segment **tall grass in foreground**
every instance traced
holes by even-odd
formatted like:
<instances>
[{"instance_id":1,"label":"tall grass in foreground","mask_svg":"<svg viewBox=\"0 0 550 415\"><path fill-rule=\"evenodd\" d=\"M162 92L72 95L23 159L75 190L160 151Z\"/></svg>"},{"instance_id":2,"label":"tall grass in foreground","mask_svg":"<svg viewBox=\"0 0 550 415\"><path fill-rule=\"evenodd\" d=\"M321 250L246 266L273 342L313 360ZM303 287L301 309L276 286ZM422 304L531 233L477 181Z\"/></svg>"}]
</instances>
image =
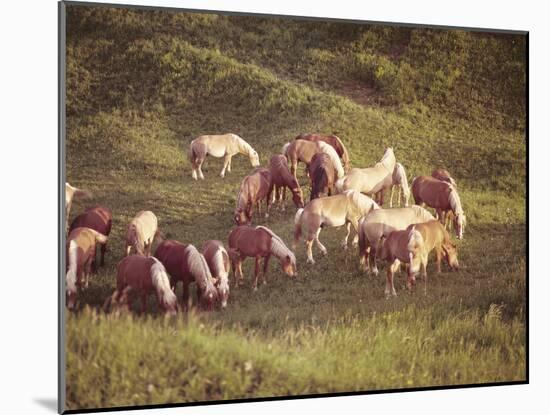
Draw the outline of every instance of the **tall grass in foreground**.
<instances>
[{"instance_id":1,"label":"tall grass in foreground","mask_svg":"<svg viewBox=\"0 0 550 415\"><path fill-rule=\"evenodd\" d=\"M117 318L86 309L81 315L68 315L67 348L76 353L68 353L67 372L67 408L85 408L124 405L181 402L354 391L521 380L525 378L525 329L519 317L503 322L499 306L492 305L486 313L467 311L451 316L436 316L432 310L408 307L401 311L372 315L369 319L353 316L337 319L321 327L304 325L282 331L280 335L267 340L256 334L203 325L198 317L190 315L187 321L180 317L174 320L124 316Z\"/></svg>"}]
</instances>

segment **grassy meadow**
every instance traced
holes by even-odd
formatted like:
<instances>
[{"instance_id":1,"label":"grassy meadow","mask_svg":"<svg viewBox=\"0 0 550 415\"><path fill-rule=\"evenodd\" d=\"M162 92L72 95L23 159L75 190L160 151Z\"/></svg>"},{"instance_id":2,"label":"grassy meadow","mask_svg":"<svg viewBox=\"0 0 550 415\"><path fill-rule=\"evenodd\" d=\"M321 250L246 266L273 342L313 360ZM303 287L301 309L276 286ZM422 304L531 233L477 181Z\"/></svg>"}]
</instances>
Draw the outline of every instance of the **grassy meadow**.
<instances>
[{"instance_id":1,"label":"grassy meadow","mask_svg":"<svg viewBox=\"0 0 550 415\"><path fill-rule=\"evenodd\" d=\"M90 287L80 294L81 309L66 316L66 409L278 396L526 380L526 237L525 40L519 36L245 17L72 6L67 7L67 182L93 192L93 199L74 201L70 219L88 207L99 203L113 210L113 224L105 266L90 278ZM319 237L330 253L324 258L314 247L315 265L307 265L304 243L296 248L299 276L293 280L283 275L275 259L271 260L267 285L251 292L252 258L243 263L246 285L232 290L227 310L206 313L195 310L169 320L158 314L154 298L147 316L103 314L100 307L115 288L116 264L122 258L126 225L139 210L153 210L166 237L201 246L206 239L228 240L239 183L253 169L245 156L234 156L231 173L220 179L222 159L208 158L203 168L205 181L193 181L187 156L188 143L200 134L236 132L258 151L262 165L288 141L303 132L335 133L345 141L354 167L368 167L380 159L385 147L391 146L410 177L430 173L434 167L446 167L457 181L468 224L464 239L458 242L461 271L436 274L434 264L428 265L428 292L406 292L404 274L396 279L397 298L384 298L385 268L377 278L360 271L356 249L342 250L339 244L346 230L326 227ZM255 221L273 229L290 246L293 233L294 208L287 199L287 210ZM309 199L309 185L300 170L305 196Z\"/></svg>"}]
</instances>

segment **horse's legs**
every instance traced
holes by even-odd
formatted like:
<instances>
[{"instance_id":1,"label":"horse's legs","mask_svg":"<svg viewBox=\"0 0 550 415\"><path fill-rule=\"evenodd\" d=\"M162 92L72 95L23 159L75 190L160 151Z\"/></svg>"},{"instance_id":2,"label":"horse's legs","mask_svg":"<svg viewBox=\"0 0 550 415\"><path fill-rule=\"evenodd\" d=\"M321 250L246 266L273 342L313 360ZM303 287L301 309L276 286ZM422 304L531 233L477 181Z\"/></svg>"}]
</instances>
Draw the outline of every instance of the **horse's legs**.
<instances>
[{"instance_id":1,"label":"horse's legs","mask_svg":"<svg viewBox=\"0 0 550 415\"><path fill-rule=\"evenodd\" d=\"M398 187L398 195L397 200L398 206L406 206L407 204L405 200L405 195L403 191L403 201L402 198L402 187L400 184Z\"/></svg>"},{"instance_id":2,"label":"horse's legs","mask_svg":"<svg viewBox=\"0 0 550 415\"><path fill-rule=\"evenodd\" d=\"M379 198L380 202L379 204L382 208L384 201L384 188L382 188L379 192Z\"/></svg>"},{"instance_id":3,"label":"horse's legs","mask_svg":"<svg viewBox=\"0 0 550 415\"><path fill-rule=\"evenodd\" d=\"M393 185L392 184L391 189L390 196L389 207L392 208L393 206L393 198L395 186ZM398 198L398 206L399 204L399 196Z\"/></svg>"},{"instance_id":4,"label":"horse's legs","mask_svg":"<svg viewBox=\"0 0 550 415\"><path fill-rule=\"evenodd\" d=\"M263 284L267 284L267 271L270 258L270 255L267 255L264 260L262 276L263 278Z\"/></svg>"},{"instance_id":5,"label":"horse's legs","mask_svg":"<svg viewBox=\"0 0 550 415\"><path fill-rule=\"evenodd\" d=\"M354 231L355 229L355 235L352 241L352 244L355 248L358 244L359 233L358 226L358 219L357 221L353 220L355 221L351 221L351 226L352 224Z\"/></svg>"},{"instance_id":6,"label":"horse's legs","mask_svg":"<svg viewBox=\"0 0 550 415\"><path fill-rule=\"evenodd\" d=\"M184 311L188 311L189 307L189 301L190 297L189 292L189 284L184 281L182 283L183 287L182 288L182 304Z\"/></svg>"},{"instance_id":7,"label":"horse's legs","mask_svg":"<svg viewBox=\"0 0 550 415\"><path fill-rule=\"evenodd\" d=\"M372 272L376 277L379 273L376 261L376 255L378 247L378 245L380 241L376 242L378 243L372 245L370 251L370 261L372 265Z\"/></svg>"},{"instance_id":8,"label":"horse's legs","mask_svg":"<svg viewBox=\"0 0 550 415\"><path fill-rule=\"evenodd\" d=\"M147 309L147 294L144 289L141 294L141 313L144 314L146 313Z\"/></svg>"},{"instance_id":9,"label":"horse's legs","mask_svg":"<svg viewBox=\"0 0 550 415\"><path fill-rule=\"evenodd\" d=\"M282 211L285 211L286 209L286 193L287 189L285 185L284 187L283 185L281 195L281 199Z\"/></svg>"},{"instance_id":10,"label":"horse's legs","mask_svg":"<svg viewBox=\"0 0 550 415\"><path fill-rule=\"evenodd\" d=\"M202 179L204 179L204 176L202 170L202 165L204 161L204 159L201 159L197 160L197 169L199 174L199 178Z\"/></svg>"},{"instance_id":11,"label":"horse's legs","mask_svg":"<svg viewBox=\"0 0 550 415\"><path fill-rule=\"evenodd\" d=\"M125 256L129 256L131 251L131 245L127 245L125 242L124 246Z\"/></svg>"},{"instance_id":12,"label":"horse's legs","mask_svg":"<svg viewBox=\"0 0 550 415\"><path fill-rule=\"evenodd\" d=\"M325 246L321 243L319 239L319 235L321 231L321 227L319 227L315 234L315 241L317 246L321 251L322 255L327 255L327 250Z\"/></svg>"},{"instance_id":13,"label":"horse's legs","mask_svg":"<svg viewBox=\"0 0 550 415\"><path fill-rule=\"evenodd\" d=\"M227 154L224 157L224 162L223 167L220 173L220 177L221 175L222 179L225 175L226 169L229 173L230 171L230 166L229 168L231 157L231 155Z\"/></svg>"},{"instance_id":14,"label":"horse's legs","mask_svg":"<svg viewBox=\"0 0 550 415\"><path fill-rule=\"evenodd\" d=\"M394 285L394 276L395 272L399 269L400 262L396 259L393 263L388 266L387 273L387 279L386 283L385 294L387 297L391 295L396 296L396 291Z\"/></svg>"},{"instance_id":15,"label":"horse's legs","mask_svg":"<svg viewBox=\"0 0 550 415\"><path fill-rule=\"evenodd\" d=\"M227 172L231 172L231 167L232 155L228 155L228 161L227 168Z\"/></svg>"},{"instance_id":16,"label":"horse's legs","mask_svg":"<svg viewBox=\"0 0 550 415\"><path fill-rule=\"evenodd\" d=\"M313 258L312 251L313 239L306 239L305 243L306 243L307 260L307 264L308 263L314 264L315 262Z\"/></svg>"},{"instance_id":17,"label":"horse's legs","mask_svg":"<svg viewBox=\"0 0 550 415\"><path fill-rule=\"evenodd\" d=\"M107 247L106 244L102 244L100 250L101 248L101 265L103 268L104 264L104 258L106 251Z\"/></svg>"},{"instance_id":18,"label":"horse's legs","mask_svg":"<svg viewBox=\"0 0 550 415\"><path fill-rule=\"evenodd\" d=\"M441 271L441 264L442 252L442 248L441 246L437 246L435 247L436 261L436 267L437 273L440 273Z\"/></svg>"},{"instance_id":19,"label":"horse's legs","mask_svg":"<svg viewBox=\"0 0 550 415\"><path fill-rule=\"evenodd\" d=\"M261 258L260 256L256 256L255 259L255 272L252 287L254 291L257 291L257 283L259 275L260 267L260 262Z\"/></svg>"},{"instance_id":20,"label":"horse's legs","mask_svg":"<svg viewBox=\"0 0 550 415\"><path fill-rule=\"evenodd\" d=\"M349 236L351 231L351 222L348 221L346 225L347 232L342 242L342 248L346 250L348 247L347 245Z\"/></svg>"}]
</instances>

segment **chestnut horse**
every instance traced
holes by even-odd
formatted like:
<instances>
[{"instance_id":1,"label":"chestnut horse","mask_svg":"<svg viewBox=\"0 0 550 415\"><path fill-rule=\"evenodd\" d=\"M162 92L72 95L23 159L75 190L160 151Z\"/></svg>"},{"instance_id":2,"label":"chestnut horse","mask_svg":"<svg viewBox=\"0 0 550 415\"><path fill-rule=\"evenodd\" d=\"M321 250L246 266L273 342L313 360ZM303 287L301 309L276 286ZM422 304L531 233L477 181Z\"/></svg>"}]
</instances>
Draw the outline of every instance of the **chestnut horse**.
<instances>
[{"instance_id":1,"label":"chestnut horse","mask_svg":"<svg viewBox=\"0 0 550 415\"><path fill-rule=\"evenodd\" d=\"M335 135L326 135L306 133L305 134L301 134L296 137L295 140L299 139L303 140L316 142L321 141L325 142L333 147L343 162L345 171L348 171L350 167L350 161L347 149L346 148L340 138Z\"/></svg>"},{"instance_id":2,"label":"chestnut horse","mask_svg":"<svg viewBox=\"0 0 550 415\"><path fill-rule=\"evenodd\" d=\"M79 227L86 227L94 230L108 237L110 233L112 225L112 213L108 208L101 206L97 206L88 209L83 213L79 215L73 220L69 229L69 232ZM101 245L101 266L104 266L104 257L107 247L107 243ZM95 266L95 262L91 266Z\"/></svg>"},{"instance_id":3,"label":"chestnut horse","mask_svg":"<svg viewBox=\"0 0 550 415\"><path fill-rule=\"evenodd\" d=\"M461 203L456 187L448 183L429 176L421 176L414 178L411 185L415 203L420 205L425 204L435 209L441 223L445 226L447 212L452 212L454 217L453 222L456 235L458 239L462 239L466 225L466 216L462 208Z\"/></svg>"},{"instance_id":4,"label":"chestnut horse","mask_svg":"<svg viewBox=\"0 0 550 415\"><path fill-rule=\"evenodd\" d=\"M204 256L191 244L187 245L174 240L164 240L157 248L154 256L162 262L171 278L171 285L175 291L177 283L181 281L183 285L183 289L182 300L184 309L187 310L189 306L189 286L192 282L196 283L199 302L205 310L211 310L218 299L218 294L207 263Z\"/></svg>"},{"instance_id":5,"label":"chestnut horse","mask_svg":"<svg viewBox=\"0 0 550 415\"><path fill-rule=\"evenodd\" d=\"M266 203L266 212L265 217L268 217L271 204L271 195L273 187L270 170L263 168L258 168L252 174L245 177L241 184L237 198L236 208L234 214L234 220L237 225L251 224L254 206L258 206L258 212L261 214L260 204L264 199Z\"/></svg>"},{"instance_id":6,"label":"chestnut horse","mask_svg":"<svg viewBox=\"0 0 550 415\"><path fill-rule=\"evenodd\" d=\"M210 270L212 276L214 280L214 284L217 290L221 305L222 308L226 308L230 292L228 277L230 269L230 258L222 242L218 240L208 240L203 245L201 250Z\"/></svg>"},{"instance_id":7,"label":"chestnut horse","mask_svg":"<svg viewBox=\"0 0 550 415\"><path fill-rule=\"evenodd\" d=\"M109 302L114 305L121 304L128 307L131 302L129 299L129 293L140 296L141 302L141 313L147 312L147 296L155 291L159 308L163 310L166 314L175 315L178 308L176 295L170 286L170 282L165 268L161 262L153 257L146 257L139 255L131 255L122 259L117 266L117 287L115 291L106 302L104 308L106 308Z\"/></svg>"},{"instance_id":8,"label":"chestnut horse","mask_svg":"<svg viewBox=\"0 0 550 415\"><path fill-rule=\"evenodd\" d=\"M324 153L317 153L313 158L308 168L310 180L311 180L311 189L310 200L321 197L324 193L329 196L333 193L333 187L337 177L336 171L330 157Z\"/></svg>"},{"instance_id":9,"label":"chestnut horse","mask_svg":"<svg viewBox=\"0 0 550 415\"><path fill-rule=\"evenodd\" d=\"M276 234L268 228L261 226L254 227L246 226L238 226L232 230L228 237L229 245L229 254L231 259L236 286L243 282L244 278L242 270L242 263L246 257L251 257L255 258L255 272L252 287L256 292L260 269L260 260L264 257L263 272L262 270L263 284L267 284L266 273L271 255L275 256L279 259L282 270L290 277L297 276L296 263L296 259L294 254Z\"/></svg>"},{"instance_id":10,"label":"chestnut horse","mask_svg":"<svg viewBox=\"0 0 550 415\"><path fill-rule=\"evenodd\" d=\"M298 139L286 144L283 146L282 153L289 159L291 166L291 172L296 178L297 163L301 161L306 164L306 169L309 165L314 155L320 152L326 153L330 157L337 172L338 178L344 177L344 170L338 155L332 146L322 141L315 142Z\"/></svg>"},{"instance_id":11,"label":"chestnut horse","mask_svg":"<svg viewBox=\"0 0 550 415\"><path fill-rule=\"evenodd\" d=\"M457 186L456 181L452 178L450 174L447 170L440 168L439 169L435 169L433 170L431 175L432 177L442 181L445 181L449 183L457 188Z\"/></svg>"},{"instance_id":12,"label":"chestnut horse","mask_svg":"<svg viewBox=\"0 0 550 415\"><path fill-rule=\"evenodd\" d=\"M154 241L160 234L158 230L158 220L152 211L140 211L131 221L128 227L125 245L126 256L130 255L131 250L133 247L137 254L145 256L151 256L151 248Z\"/></svg>"},{"instance_id":13,"label":"chestnut horse","mask_svg":"<svg viewBox=\"0 0 550 415\"><path fill-rule=\"evenodd\" d=\"M72 230L67 239L67 251L66 294L67 308L72 309L76 306L77 287L88 287L89 276L91 272L91 264L94 259L96 250L96 243L102 244L106 244L108 237L92 229L82 227Z\"/></svg>"},{"instance_id":14,"label":"chestnut horse","mask_svg":"<svg viewBox=\"0 0 550 415\"><path fill-rule=\"evenodd\" d=\"M231 160L233 156L240 153L248 156L252 166L256 167L260 166L258 153L243 139L237 135L232 133L220 135L203 135L195 139L191 142L188 155L192 166L192 175L193 179L197 180L197 171L199 179L204 179L201 167L205 160L207 155L219 158L224 157L224 164L220 174L223 179L226 171L231 172Z\"/></svg>"},{"instance_id":15,"label":"chestnut horse","mask_svg":"<svg viewBox=\"0 0 550 415\"><path fill-rule=\"evenodd\" d=\"M342 248L347 249L348 238L350 234L352 224L355 230L357 230L359 219L374 209L379 209L379 206L370 198L354 190L348 190L341 194L315 199L309 202L304 208L297 211L295 218L294 247L298 242L302 233L302 227L305 227L305 234L307 257L307 263L315 263L312 254L312 247L314 240L324 256L327 254L327 250L319 240L319 235L323 227L337 227L347 225L347 233L342 243Z\"/></svg>"},{"instance_id":16,"label":"chestnut horse","mask_svg":"<svg viewBox=\"0 0 550 415\"><path fill-rule=\"evenodd\" d=\"M80 189L72 186L66 181L65 194L66 218L66 230L70 229L69 228L69 217L73 199L82 198L87 198L91 197L91 193L85 190Z\"/></svg>"},{"instance_id":17,"label":"chestnut horse","mask_svg":"<svg viewBox=\"0 0 550 415\"><path fill-rule=\"evenodd\" d=\"M302 208L304 205L302 190L296 178L293 176L288 167L288 162L286 156L277 154L271 157L269 165L269 168L271 175L272 184L275 190L273 202L279 201L279 208L284 211L285 209L286 188L289 188L292 193L292 199L296 208Z\"/></svg>"}]
</instances>

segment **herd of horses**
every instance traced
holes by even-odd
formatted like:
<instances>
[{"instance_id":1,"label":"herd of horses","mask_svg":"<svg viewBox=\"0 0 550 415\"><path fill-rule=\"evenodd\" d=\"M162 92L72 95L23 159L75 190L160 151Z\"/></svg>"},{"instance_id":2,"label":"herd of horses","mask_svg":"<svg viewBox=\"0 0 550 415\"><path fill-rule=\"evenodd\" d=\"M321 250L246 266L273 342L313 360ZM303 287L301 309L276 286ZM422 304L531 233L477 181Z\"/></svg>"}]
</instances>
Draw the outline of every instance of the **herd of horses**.
<instances>
[{"instance_id":1,"label":"herd of horses","mask_svg":"<svg viewBox=\"0 0 550 415\"><path fill-rule=\"evenodd\" d=\"M156 294L158 307L168 315L190 306L190 284L196 284L199 307L211 311L218 303L223 309L227 306L230 290L229 273L233 270L234 288L244 283L242 264L247 257L256 259L252 288L257 291L259 277L266 284L270 257L276 256L284 273L291 277L297 276L297 264L294 252L300 239L304 238L308 263L314 264L313 243L324 256L329 253L318 237L324 227L347 227L342 247L347 250L352 226L355 232L352 244L358 246L359 262L365 271L378 276L377 260L388 263L385 296L396 295L393 278L403 263L407 269L407 289L413 289L417 275L421 275L427 290L427 266L429 253L434 252L437 272L441 272L441 259L445 258L451 270L459 267L457 248L447 230L452 225L458 239L463 238L466 222L456 183L447 170L435 169L430 176L415 177L409 185L403 164L397 163L393 148L387 148L379 162L368 168L351 168L348 152L340 138L334 135L302 134L283 146L282 152L271 157L266 167L260 167L259 155L245 140L234 134L200 136L191 142L188 154L194 180L203 179L202 165L208 155L225 159L220 177L231 171L231 158L237 154L247 155L254 170L242 180L233 217L236 226L230 231L226 245L220 240L207 240L199 251L194 245L166 239L159 229L156 215L150 211L139 211L128 225L124 246L124 257L117 265L116 290L105 300L104 309L129 309L133 298L140 298L142 312L146 312L148 296ZM67 250L66 289L66 304L69 309L76 308L79 291L87 288L90 274L104 264L105 251L112 225L112 212L104 206L95 206L84 211L69 224L68 220L73 198L91 198L90 192L66 184ZM257 217L262 217L261 206L265 202L265 218L274 204L281 211L285 211L287 189L291 192L293 203L297 210L294 216L294 239L291 250L279 236L266 226L252 225L255 208ZM304 164L310 187L310 200L306 203L297 176L297 167L300 162ZM178 282L182 282L182 300L180 305L175 294ZM382 208L386 191L390 191L389 208ZM96 264L96 251L99 246L101 254L100 265ZM398 188L397 207L393 207L393 195ZM411 191L416 205L409 205ZM425 208L433 208L435 216Z\"/></svg>"}]
</instances>

